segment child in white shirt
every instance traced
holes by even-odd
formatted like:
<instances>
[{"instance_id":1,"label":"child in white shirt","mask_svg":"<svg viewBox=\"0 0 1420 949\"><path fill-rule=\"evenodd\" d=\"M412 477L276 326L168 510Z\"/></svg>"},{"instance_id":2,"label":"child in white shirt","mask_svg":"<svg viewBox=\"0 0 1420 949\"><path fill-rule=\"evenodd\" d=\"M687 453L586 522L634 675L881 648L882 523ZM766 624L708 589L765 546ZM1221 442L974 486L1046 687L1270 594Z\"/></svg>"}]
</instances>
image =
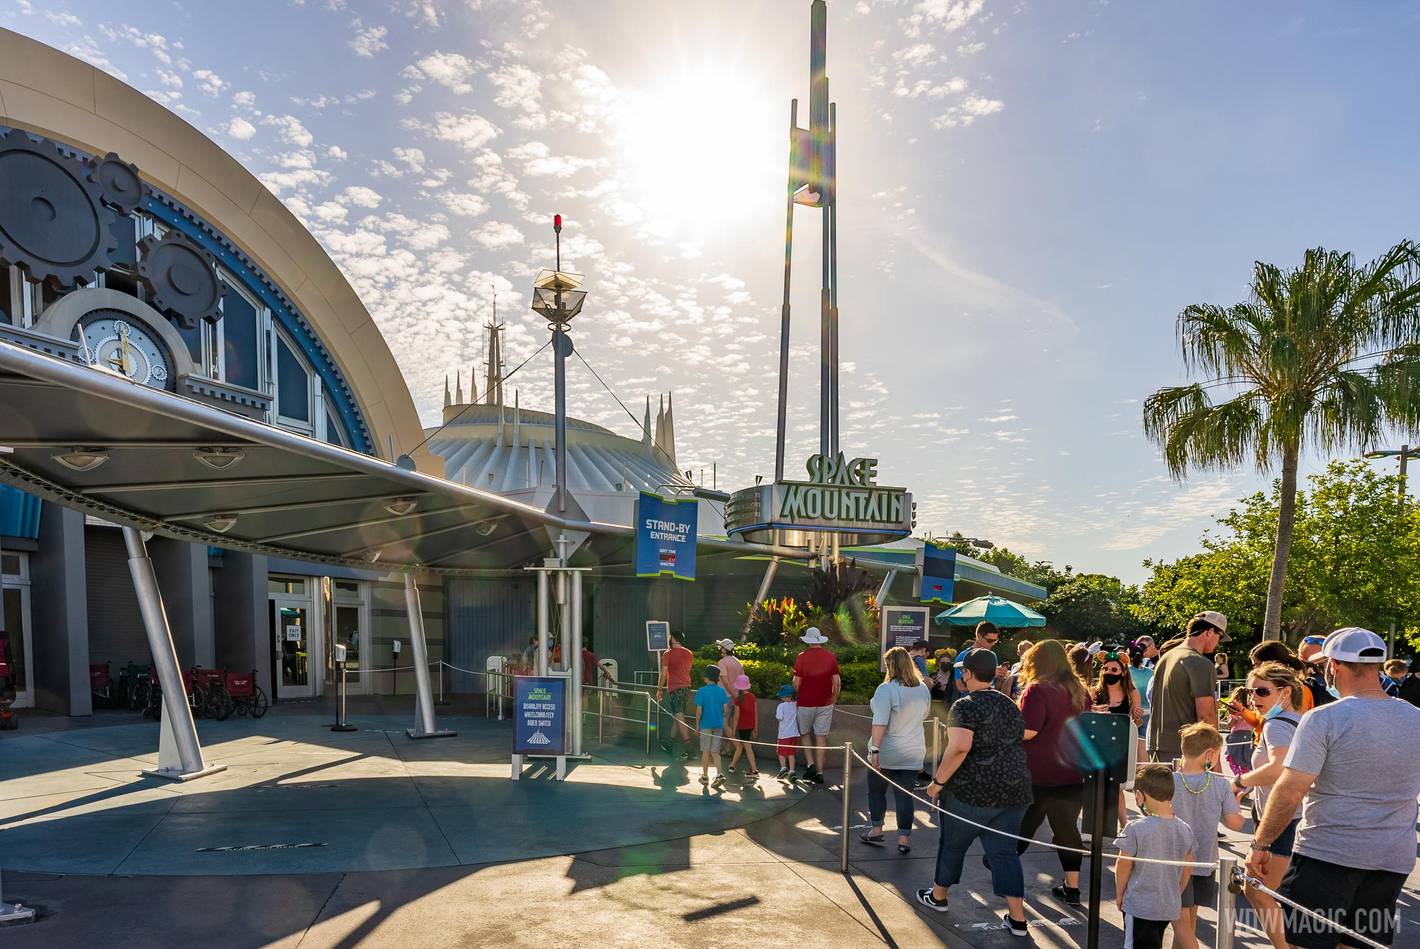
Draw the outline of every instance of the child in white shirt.
<instances>
[{"instance_id":1,"label":"child in white shirt","mask_svg":"<svg viewBox=\"0 0 1420 949\"><path fill-rule=\"evenodd\" d=\"M792 684L782 685L777 694L780 702L776 709L775 716L778 724L776 750L780 767L777 777L783 779L793 777L799 734L797 715L798 708Z\"/></svg>"}]
</instances>

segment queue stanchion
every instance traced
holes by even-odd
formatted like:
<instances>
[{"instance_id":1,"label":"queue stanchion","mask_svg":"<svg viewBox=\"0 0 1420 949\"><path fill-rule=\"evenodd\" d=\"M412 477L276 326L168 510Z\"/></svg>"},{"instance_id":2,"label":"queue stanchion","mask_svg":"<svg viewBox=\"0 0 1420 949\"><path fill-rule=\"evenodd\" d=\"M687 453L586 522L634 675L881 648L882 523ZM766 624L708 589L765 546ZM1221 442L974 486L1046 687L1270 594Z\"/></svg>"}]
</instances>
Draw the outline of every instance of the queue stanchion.
<instances>
[{"instance_id":1,"label":"queue stanchion","mask_svg":"<svg viewBox=\"0 0 1420 949\"><path fill-rule=\"evenodd\" d=\"M645 743L645 752L648 756L651 752L652 743L651 739L652 731L652 710L653 698L649 691L645 693L646 699Z\"/></svg>"},{"instance_id":2,"label":"queue stanchion","mask_svg":"<svg viewBox=\"0 0 1420 949\"><path fill-rule=\"evenodd\" d=\"M1227 854L1220 854L1218 868L1217 924L1215 949L1233 949L1236 924L1236 896L1240 889L1234 878L1237 865L1237 858Z\"/></svg>"},{"instance_id":3,"label":"queue stanchion","mask_svg":"<svg viewBox=\"0 0 1420 949\"><path fill-rule=\"evenodd\" d=\"M435 706L446 706L449 704L444 697L444 687L445 665L444 660L440 659L435 661L437 662L439 671L438 690L438 696L435 702Z\"/></svg>"},{"instance_id":4,"label":"queue stanchion","mask_svg":"<svg viewBox=\"0 0 1420 949\"><path fill-rule=\"evenodd\" d=\"M1102 891L1104 825L1107 818L1109 785L1107 769L1098 769L1092 773L1087 785L1091 790L1090 798L1093 823L1090 850L1089 902L1087 928L1087 949L1098 949L1099 943L1101 889Z\"/></svg>"},{"instance_id":5,"label":"queue stanchion","mask_svg":"<svg viewBox=\"0 0 1420 949\"><path fill-rule=\"evenodd\" d=\"M843 748L844 757L843 762L842 789L842 821L840 857L840 869L844 874L849 872L850 795L852 747L851 742L845 742Z\"/></svg>"},{"instance_id":6,"label":"queue stanchion","mask_svg":"<svg viewBox=\"0 0 1420 949\"><path fill-rule=\"evenodd\" d=\"M598 692L598 743L603 745L604 741L603 729L605 718L605 705L606 691L603 689Z\"/></svg>"},{"instance_id":7,"label":"queue stanchion","mask_svg":"<svg viewBox=\"0 0 1420 949\"><path fill-rule=\"evenodd\" d=\"M932 731L932 756L933 774L940 761L940 737L941 723L938 718L934 717L931 720L933 724Z\"/></svg>"},{"instance_id":8,"label":"queue stanchion","mask_svg":"<svg viewBox=\"0 0 1420 949\"><path fill-rule=\"evenodd\" d=\"M336 722L330 726L330 730L338 732L346 732L355 731L359 728L347 722L347 693L348 689L347 674L347 646L337 643L334 648L335 662L339 676L336 715Z\"/></svg>"}]
</instances>

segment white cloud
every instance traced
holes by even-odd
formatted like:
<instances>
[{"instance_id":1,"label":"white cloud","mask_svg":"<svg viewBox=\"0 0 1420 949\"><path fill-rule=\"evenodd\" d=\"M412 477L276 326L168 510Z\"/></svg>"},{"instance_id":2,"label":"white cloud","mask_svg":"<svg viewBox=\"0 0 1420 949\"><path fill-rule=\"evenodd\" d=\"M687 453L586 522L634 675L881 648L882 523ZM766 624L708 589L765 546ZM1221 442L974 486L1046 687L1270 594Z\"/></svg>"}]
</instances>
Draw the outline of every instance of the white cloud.
<instances>
[{"instance_id":1,"label":"white cloud","mask_svg":"<svg viewBox=\"0 0 1420 949\"><path fill-rule=\"evenodd\" d=\"M435 52L421 59L402 73L406 78L417 79L426 79L444 86L457 94L465 94L473 91L472 79L475 72L475 64L462 54L456 53Z\"/></svg>"},{"instance_id":2,"label":"white cloud","mask_svg":"<svg viewBox=\"0 0 1420 949\"><path fill-rule=\"evenodd\" d=\"M969 95L960 103L952 106L945 112L932 120L933 127L939 129L971 125L976 119L1001 111L1004 107L1004 102L998 99L990 99L976 95Z\"/></svg>"},{"instance_id":3,"label":"white cloud","mask_svg":"<svg viewBox=\"0 0 1420 949\"><path fill-rule=\"evenodd\" d=\"M233 96L233 103L238 106L247 107L255 106L255 94L247 90L237 91Z\"/></svg>"},{"instance_id":4,"label":"white cloud","mask_svg":"<svg viewBox=\"0 0 1420 949\"><path fill-rule=\"evenodd\" d=\"M383 199L379 193L370 188L363 186L350 186L343 190L338 200L345 204L352 204L360 207L373 209L379 206Z\"/></svg>"},{"instance_id":5,"label":"white cloud","mask_svg":"<svg viewBox=\"0 0 1420 949\"><path fill-rule=\"evenodd\" d=\"M256 128L250 122L243 118L239 117L233 117L226 126L226 133L231 137L243 141L251 139L256 134Z\"/></svg>"},{"instance_id":6,"label":"white cloud","mask_svg":"<svg viewBox=\"0 0 1420 949\"><path fill-rule=\"evenodd\" d=\"M490 207L487 201L479 195L470 192L442 191L439 195L440 201L450 212L460 216L471 217L477 217L487 213Z\"/></svg>"},{"instance_id":7,"label":"white cloud","mask_svg":"<svg viewBox=\"0 0 1420 949\"><path fill-rule=\"evenodd\" d=\"M356 55L361 57L370 58L379 52L389 48L385 40L389 29L381 24L364 28L358 18L351 24L356 30L355 36L349 41L349 45Z\"/></svg>"},{"instance_id":8,"label":"white cloud","mask_svg":"<svg viewBox=\"0 0 1420 949\"><path fill-rule=\"evenodd\" d=\"M229 85L213 71L205 69L198 69L192 71L192 77L197 81L199 89L210 97L217 97Z\"/></svg>"},{"instance_id":9,"label":"white cloud","mask_svg":"<svg viewBox=\"0 0 1420 949\"><path fill-rule=\"evenodd\" d=\"M554 156L547 144L537 141L532 141L511 149L507 152L507 156L514 160L523 162L524 173L532 176L565 178L584 168L596 165L596 160L564 156Z\"/></svg>"},{"instance_id":10,"label":"white cloud","mask_svg":"<svg viewBox=\"0 0 1420 949\"><path fill-rule=\"evenodd\" d=\"M327 156L340 162L341 161L347 160L349 156L346 150L337 145L332 145L327 148Z\"/></svg>"},{"instance_id":11,"label":"white cloud","mask_svg":"<svg viewBox=\"0 0 1420 949\"><path fill-rule=\"evenodd\" d=\"M178 89L183 88L183 81L180 75L174 71L162 68L157 68L156 73L160 82L165 86Z\"/></svg>"},{"instance_id":12,"label":"white cloud","mask_svg":"<svg viewBox=\"0 0 1420 949\"><path fill-rule=\"evenodd\" d=\"M489 249L496 249L520 244L525 241L524 235L518 230L512 226L503 222L490 221L485 223L471 235L479 244Z\"/></svg>"},{"instance_id":13,"label":"white cloud","mask_svg":"<svg viewBox=\"0 0 1420 949\"><path fill-rule=\"evenodd\" d=\"M502 133L497 126L476 113L466 111L460 115L444 112L434 114L432 125L412 119L404 120L401 124L404 128L421 130L440 140L456 144L469 151L477 151Z\"/></svg>"},{"instance_id":14,"label":"white cloud","mask_svg":"<svg viewBox=\"0 0 1420 949\"><path fill-rule=\"evenodd\" d=\"M312 144L314 138L297 117L289 115L267 115L261 120L264 125L276 127L281 138L284 142L304 147Z\"/></svg>"},{"instance_id":15,"label":"white cloud","mask_svg":"<svg viewBox=\"0 0 1420 949\"><path fill-rule=\"evenodd\" d=\"M45 15L47 19L61 27L70 28L76 28L82 26L82 21L76 16L68 12L50 11L46 11Z\"/></svg>"},{"instance_id":16,"label":"white cloud","mask_svg":"<svg viewBox=\"0 0 1420 949\"><path fill-rule=\"evenodd\" d=\"M177 44L170 45L166 37L157 33L145 33L131 26L118 29L102 24L99 31L108 39L115 42L127 42L147 51L155 59L164 65L171 65L172 58L169 48L177 48Z\"/></svg>"},{"instance_id":17,"label":"white cloud","mask_svg":"<svg viewBox=\"0 0 1420 949\"><path fill-rule=\"evenodd\" d=\"M489 71L485 77L495 90L494 102L502 108L519 113L513 124L525 128L543 128L547 123L547 118L542 110L541 76L536 71L521 63L509 63Z\"/></svg>"}]
</instances>

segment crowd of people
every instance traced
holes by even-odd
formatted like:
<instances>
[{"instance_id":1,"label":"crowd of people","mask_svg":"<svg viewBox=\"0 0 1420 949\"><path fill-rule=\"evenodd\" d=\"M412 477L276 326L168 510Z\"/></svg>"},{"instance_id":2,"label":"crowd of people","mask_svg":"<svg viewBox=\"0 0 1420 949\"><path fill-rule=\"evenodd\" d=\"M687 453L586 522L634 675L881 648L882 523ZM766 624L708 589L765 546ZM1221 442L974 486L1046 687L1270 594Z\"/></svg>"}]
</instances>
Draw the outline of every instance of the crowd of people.
<instances>
[{"instance_id":1,"label":"crowd of people","mask_svg":"<svg viewBox=\"0 0 1420 949\"><path fill-rule=\"evenodd\" d=\"M1295 650L1275 640L1250 650L1245 683L1219 696L1235 665L1217 650L1230 639L1224 614L1206 610L1194 617L1178 637L1159 644L1149 635L1121 644L1019 639L1003 645L1003 630L982 622L961 650L932 650L925 640L884 653L884 679L870 699L867 789L870 828L858 838L868 846L887 847L888 798L893 798L897 851L910 854L916 813L930 800L940 831L933 883L916 891L917 903L932 912L947 912L970 847L979 841L1009 931L1024 936L1026 885L1020 857L1047 822L1062 876L1049 895L1067 907L1080 907L1084 830L1114 839L1116 900L1126 921L1126 947L1158 947L1170 926L1181 949L1194 949L1198 907L1216 902L1219 829L1253 827L1244 892L1270 942L1279 949L1345 945L1341 927L1388 946L1395 935L1397 900L1415 862L1420 760L1394 754L1394 736L1420 735L1420 677L1374 633L1355 627L1303 638ZM753 691L730 639L719 641L720 661L705 668L702 687L691 692L692 653L675 638L662 660L658 696L676 720L667 752L698 734L702 784L724 787L721 751L747 763L746 778L755 779L758 718ZM828 735L842 684L836 659L818 629L807 630L789 682L777 689L775 750L781 779L823 784ZM1091 827L1085 809L1090 754L1082 714L1127 716L1128 775L1102 826ZM937 761L929 757L923 724L935 713L945 723L946 745Z\"/></svg>"}]
</instances>

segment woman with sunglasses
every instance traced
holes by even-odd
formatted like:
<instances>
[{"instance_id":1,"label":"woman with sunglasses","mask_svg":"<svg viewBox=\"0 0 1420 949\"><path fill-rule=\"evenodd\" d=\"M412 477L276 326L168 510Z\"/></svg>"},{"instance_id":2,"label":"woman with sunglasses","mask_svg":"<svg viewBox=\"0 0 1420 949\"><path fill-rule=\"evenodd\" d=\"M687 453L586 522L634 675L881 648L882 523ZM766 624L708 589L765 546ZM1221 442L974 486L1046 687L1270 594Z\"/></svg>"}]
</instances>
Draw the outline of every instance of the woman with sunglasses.
<instances>
[{"instance_id":1,"label":"woman with sunglasses","mask_svg":"<svg viewBox=\"0 0 1420 949\"><path fill-rule=\"evenodd\" d=\"M1268 790L1282 774L1285 759L1301 718L1296 710L1301 703L1305 687L1293 669L1279 661L1266 662L1252 670L1248 677L1246 693L1253 707L1262 720L1262 729L1252 755L1252 769L1234 778L1233 785L1240 797L1253 789L1255 813L1260 815L1265 808ZM1293 845L1301 810L1300 805L1287 827L1267 849L1273 856L1268 864L1263 883L1272 890L1278 886L1290 863ZM1270 941L1278 949L1286 949L1287 941L1283 932L1282 914L1273 898L1251 888L1244 888L1245 895L1258 914Z\"/></svg>"},{"instance_id":2,"label":"woman with sunglasses","mask_svg":"<svg viewBox=\"0 0 1420 949\"><path fill-rule=\"evenodd\" d=\"M1096 659L1099 663L1099 672L1092 692L1093 710L1129 716L1136 729L1144 720L1142 696L1135 687L1132 676L1127 672L1128 664L1127 655L1120 646L1108 646L1096 653ZM1134 790L1132 779L1138 758L1137 742L1131 743L1127 774L1132 777L1120 787L1116 811L1113 816L1120 825L1124 822L1126 811L1126 792Z\"/></svg>"}]
</instances>

